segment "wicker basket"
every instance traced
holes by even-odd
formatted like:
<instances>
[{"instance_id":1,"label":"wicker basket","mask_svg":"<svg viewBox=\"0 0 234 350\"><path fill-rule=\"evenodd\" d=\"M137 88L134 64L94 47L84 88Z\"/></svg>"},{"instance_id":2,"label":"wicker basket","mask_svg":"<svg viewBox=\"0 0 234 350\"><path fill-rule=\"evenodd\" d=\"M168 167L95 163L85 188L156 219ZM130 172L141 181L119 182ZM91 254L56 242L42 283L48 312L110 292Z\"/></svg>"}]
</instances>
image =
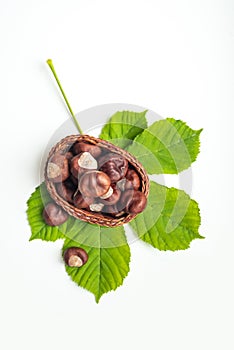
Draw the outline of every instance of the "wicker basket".
<instances>
[{"instance_id":1,"label":"wicker basket","mask_svg":"<svg viewBox=\"0 0 234 350\"><path fill-rule=\"evenodd\" d=\"M57 192L56 187L54 183L48 179L46 170L49 160L53 154L59 151L64 151L68 150L77 141L81 142L83 141L91 144L96 145L107 150L124 156L132 166L138 173L141 179L141 190L147 197L149 193L149 180L146 172L141 164L130 154L124 150L104 140L99 139L88 135L72 135L66 137L56 144L51 150L48 156L45 169L45 181L48 191L55 202L64 209L67 213L76 218L93 224L97 224L101 226L111 227L120 226L129 222L134 218L135 218L136 214L124 214L119 217L113 217L107 214L101 214L94 212L90 212L84 209L79 209L74 206L70 204L60 196Z\"/></svg>"}]
</instances>

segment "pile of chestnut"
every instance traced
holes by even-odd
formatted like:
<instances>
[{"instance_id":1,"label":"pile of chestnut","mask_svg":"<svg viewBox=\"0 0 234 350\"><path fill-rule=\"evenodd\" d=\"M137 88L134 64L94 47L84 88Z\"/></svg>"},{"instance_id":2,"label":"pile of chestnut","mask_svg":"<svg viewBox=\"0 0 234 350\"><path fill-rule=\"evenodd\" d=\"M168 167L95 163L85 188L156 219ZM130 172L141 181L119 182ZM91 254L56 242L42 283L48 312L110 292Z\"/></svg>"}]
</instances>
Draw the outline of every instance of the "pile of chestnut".
<instances>
[{"instance_id":1,"label":"pile of chestnut","mask_svg":"<svg viewBox=\"0 0 234 350\"><path fill-rule=\"evenodd\" d=\"M141 181L137 172L124 156L110 151L103 147L82 141L74 143L68 151L59 151L51 156L47 164L46 174L48 179L55 184L57 192L60 196L69 203L77 208L109 216L116 218L128 214L137 214L141 212L145 209L147 201L145 194L141 190ZM51 202L45 208L43 214L44 219L48 225L56 226L61 224L67 220L68 214L62 208Z\"/></svg>"}]
</instances>

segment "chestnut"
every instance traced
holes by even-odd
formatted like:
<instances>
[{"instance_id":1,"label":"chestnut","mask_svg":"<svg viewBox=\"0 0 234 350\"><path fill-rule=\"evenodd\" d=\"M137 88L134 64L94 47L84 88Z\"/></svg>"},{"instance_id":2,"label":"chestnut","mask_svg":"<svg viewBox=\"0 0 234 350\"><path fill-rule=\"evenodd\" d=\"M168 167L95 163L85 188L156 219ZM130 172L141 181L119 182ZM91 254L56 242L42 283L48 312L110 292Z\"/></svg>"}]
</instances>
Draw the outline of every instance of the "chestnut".
<instances>
[{"instance_id":1,"label":"chestnut","mask_svg":"<svg viewBox=\"0 0 234 350\"><path fill-rule=\"evenodd\" d=\"M131 189L138 190L141 184L140 181L140 179L136 171L132 169L129 169L126 174L126 177L125 190Z\"/></svg>"},{"instance_id":2,"label":"chestnut","mask_svg":"<svg viewBox=\"0 0 234 350\"><path fill-rule=\"evenodd\" d=\"M108 205L104 207L102 211L104 213L109 214L113 216L117 216L115 215L119 213L119 210L117 206L118 205Z\"/></svg>"},{"instance_id":3,"label":"chestnut","mask_svg":"<svg viewBox=\"0 0 234 350\"><path fill-rule=\"evenodd\" d=\"M68 160L65 155L63 155L59 153L55 153L49 160L49 161L47 165L47 175L50 180L55 183L61 182L66 180L69 176L69 171Z\"/></svg>"},{"instance_id":4,"label":"chestnut","mask_svg":"<svg viewBox=\"0 0 234 350\"><path fill-rule=\"evenodd\" d=\"M96 158L100 156L101 152L102 152L100 147L90 144L83 142L78 142L73 145L73 152L76 154L78 154L82 152L89 152L92 156Z\"/></svg>"},{"instance_id":5,"label":"chestnut","mask_svg":"<svg viewBox=\"0 0 234 350\"><path fill-rule=\"evenodd\" d=\"M80 209L84 209L89 207L94 201L94 199L90 197L84 197L78 190L73 197L73 202L74 206Z\"/></svg>"},{"instance_id":6,"label":"chestnut","mask_svg":"<svg viewBox=\"0 0 234 350\"><path fill-rule=\"evenodd\" d=\"M71 203L73 203L73 197L75 190L75 186L71 181L67 180L65 182L59 183L57 184L56 188L59 195L68 202Z\"/></svg>"},{"instance_id":7,"label":"chestnut","mask_svg":"<svg viewBox=\"0 0 234 350\"><path fill-rule=\"evenodd\" d=\"M112 194L109 196L103 195L105 196L100 197L100 202L106 205L106 206L116 204L120 198L121 194L121 192L119 188L115 185L113 185L109 188L112 189Z\"/></svg>"},{"instance_id":8,"label":"chestnut","mask_svg":"<svg viewBox=\"0 0 234 350\"><path fill-rule=\"evenodd\" d=\"M114 153L106 153L108 154L102 156L98 161L100 170L104 172L110 177L111 181L112 182L116 182L123 178L126 174L128 169L128 162L126 158L121 155Z\"/></svg>"},{"instance_id":9,"label":"chestnut","mask_svg":"<svg viewBox=\"0 0 234 350\"><path fill-rule=\"evenodd\" d=\"M47 225L52 226L58 226L64 223L68 218L68 214L59 206L52 202L49 202L45 207L42 214L45 222L46 222Z\"/></svg>"},{"instance_id":10,"label":"chestnut","mask_svg":"<svg viewBox=\"0 0 234 350\"><path fill-rule=\"evenodd\" d=\"M71 159L70 164L70 169L73 176L77 178L82 175L85 171L90 170L97 169L97 162L95 158L88 152L83 152L76 156Z\"/></svg>"},{"instance_id":11,"label":"chestnut","mask_svg":"<svg viewBox=\"0 0 234 350\"><path fill-rule=\"evenodd\" d=\"M67 265L71 267L80 267L84 265L87 261L88 259L88 255L85 250L79 247L71 247L67 249L66 249L63 256L64 260L66 264Z\"/></svg>"},{"instance_id":12,"label":"chestnut","mask_svg":"<svg viewBox=\"0 0 234 350\"><path fill-rule=\"evenodd\" d=\"M89 206L89 209L92 211L97 212L101 212L104 206L104 204L99 202L100 203L94 203Z\"/></svg>"},{"instance_id":13,"label":"chestnut","mask_svg":"<svg viewBox=\"0 0 234 350\"><path fill-rule=\"evenodd\" d=\"M106 199L110 197L113 193L113 187L110 186L108 191L102 196L99 197L102 199Z\"/></svg>"},{"instance_id":14,"label":"chestnut","mask_svg":"<svg viewBox=\"0 0 234 350\"><path fill-rule=\"evenodd\" d=\"M86 197L100 197L106 194L110 187L111 181L108 175L101 171L93 170L94 171L89 171L84 173L81 177L79 181L79 185L78 187L80 192Z\"/></svg>"},{"instance_id":15,"label":"chestnut","mask_svg":"<svg viewBox=\"0 0 234 350\"><path fill-rule=\"evenodd\" d=\"M132 214L136 214L140 213L145 209L147 202L147 200L145 194L139 191L133 190L128 190L124 192L123 192L120 199L119 205L118 207L125 210L125 212Z\"/></svg>"}]
</instances>

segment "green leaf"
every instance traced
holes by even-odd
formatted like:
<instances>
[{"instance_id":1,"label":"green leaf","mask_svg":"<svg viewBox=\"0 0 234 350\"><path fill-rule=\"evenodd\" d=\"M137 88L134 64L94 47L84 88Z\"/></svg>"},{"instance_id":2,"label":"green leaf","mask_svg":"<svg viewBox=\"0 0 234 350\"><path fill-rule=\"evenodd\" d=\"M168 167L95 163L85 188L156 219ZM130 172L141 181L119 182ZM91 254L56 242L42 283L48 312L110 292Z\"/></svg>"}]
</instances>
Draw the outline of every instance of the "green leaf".
<instances>
[{"instance_id":1,"label":"green leaf","mask_svg":"<svg viewBox=\"0 0 234 350\"><path fill-rule=\"evenodd\" d=\"M141 112L119 111L112 116L104 126L101 131L100 138L107 140L116 145L122 148L124 148L130 144L132 140L146 128L147 128L147 121L145 116L147 111Z\"/></svg>"},{"instance_id":2,"label":"green leaf","mask_svg":"<svg viewBox=\"0 0 234 350\"><path fill-rule=\"evenodd\" d=\"M42 216L43 208L48 202L52 201L47 191L44 183L37 187L35 191L32 194L27 202L27 216L29 224L31 228L31 233L30 241L35 239L39 239L47 241L55 241L64 237L63 233L67 224L66 222L62 225L53 227L46 224Z\"/></svg>"},{"instance_id":3,"label":"green leaf","mask_svg":"<svg viewBox=\"0 0 234 350\"><path fill-rule=\"evenodd\" d=\"M160 250L170 250L174 251L179 250L183 250L189 248L190 242L194 239L199 238L203 238L198 231L200 224L200 216L198 204L193 200L183 191L173 188L168 188L151 181L150 186L150 192L146 209L133 220L130 224L133 229L142 240L150 244L154 247Z\"/></svg>"},{"instance_id":4,"label":"green leaf","mask_svg":"<svg viewBox=\"0 0 234 350\"><path fill-rule=\"evenodd\" d=\"M98 303L103 294L115 289L122 284L129 271L130 255L130 249L127 242L123 226L111 228L104 227L87 223L70 216L63 225L56 227L48 226L44 221L42 215L44 206L52 200L44 183L38 187L28 200L27 216L32 232L30 240L39 239L50 241L54 241L61 238L65 239L63 252L70 247L76 246L84 248L89 256L87 263L80 268L66 267L66 271L75 283L93 293ZM115 113L103 128L100 137L107 140L120 147L125 148L136 156L150 174L159 174L164 173L175 174L189 167L196 158L199 152L199 137L201 130L195 131L188 127L184 122L170 118L158 121L147 128L146 111L140 113L125 111ZM161 250L170 250L174 251L188 248L192 240L196 238L204 238L199 234L200 218L198 204L183 191L173 188L167 188L154 182L151 182L147 208L129 224L142 240Z\"/></svg>"},{"instance_id":5,"label":"green leaf","mask_svg":"<svg viewBox=\"0 0 234 350\"><path fill-rule=\"evenodd\" d=\"M95 225L89 225L93 227L93 236L95 236L96 240L95 246L90 245L90 239L88 234L86 237L86 242L83 235L81 238L81 242L79 242L79 232L76 236L76 240L66 239L64 243L63 253L67 248L77 246L83 248L87 253L89 257L87 263L80 268L66 266L66 271L75 283L91 292L95 295L96 302L98 303L103 294L115 289L122 284L129 271L130 253L130 249L127 243L123 226L112 228L103 227Z\"/></svg>"},{"instance_id":6,"label":"green leaf","mask_svg":"<svg viewBox=\"0 0 234 350\"><path fill-rule=\"evenodd\" d=\"M115 290L118 286L122 285L124 279L127 275L129 271L130 253L130 249L127 243L123 226L112 228L103 227L87 223L69 216L68 220L62 225L58 227L52 227L45 224L42 215L43 208L51 199L47 191L44 182L36 189L27 202L28 206L27 213L29 223L31 227L32 233L30 240L36 239L40 239L48 241L54 241L61 238L66 238L63 250L73 246L79 246L86 250L89 256L89 260L83 267L78 269L66 266L67 272L76 283L90 291L94 294L98 303L103 294L111 290Z\"/></svg>"},{"instance_id":7,"label":"green leaf","mask_svg":"<svg viewBox=\"0 0 234 350\"><path fill-rule=\"evenodd\" d=\"M88 223L80 220L75 219L71 217L69 219L69 226L64 233L67 238L80 244L97 248L112 248L117 246L121 246L126 244L126 239L124 232L123 226L119 227L106 227ZM102 234L101 240L100 238L100 234Z\"/></svg>"},{"instance_id":8,"label":"green leaf","mask_svg":"<svg viewBox=\"0 0 234 350\"><path fill-rule=\"evenodd\" d=\"M194 130L190 128L182 120L176 120L172 118L158 121L154 123L137 136L134 141L133 144L128 147L128 151L134 155L142 164L149 174L160 174L164 173L169 174L176 174L186 169L195 161L198 154L200 145L199 136L202 130Z\"/></svg>"}]
</instances>

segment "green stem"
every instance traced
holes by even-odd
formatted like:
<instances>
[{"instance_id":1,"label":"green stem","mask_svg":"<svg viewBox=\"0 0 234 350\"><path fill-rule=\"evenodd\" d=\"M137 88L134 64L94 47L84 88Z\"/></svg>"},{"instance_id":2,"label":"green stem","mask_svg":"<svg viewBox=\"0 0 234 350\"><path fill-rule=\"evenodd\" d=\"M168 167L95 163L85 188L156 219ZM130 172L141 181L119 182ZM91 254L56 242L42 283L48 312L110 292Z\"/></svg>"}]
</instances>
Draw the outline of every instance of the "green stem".
<instances>
[{"instance_id":1,"label":"green stem","mask_svg":"<svg viewBox=\"0 0 234 350\"><path fill-rule=\"evenodd\" d=\"M67 106L72 117L75 125L78 130L80 134L83 134L82 130L80 126L70 105L63 89L60 82L55 70L53 63L51 59L48 59L47 62L54 76L62 94Z\"/></svg>"}]
</instances>

